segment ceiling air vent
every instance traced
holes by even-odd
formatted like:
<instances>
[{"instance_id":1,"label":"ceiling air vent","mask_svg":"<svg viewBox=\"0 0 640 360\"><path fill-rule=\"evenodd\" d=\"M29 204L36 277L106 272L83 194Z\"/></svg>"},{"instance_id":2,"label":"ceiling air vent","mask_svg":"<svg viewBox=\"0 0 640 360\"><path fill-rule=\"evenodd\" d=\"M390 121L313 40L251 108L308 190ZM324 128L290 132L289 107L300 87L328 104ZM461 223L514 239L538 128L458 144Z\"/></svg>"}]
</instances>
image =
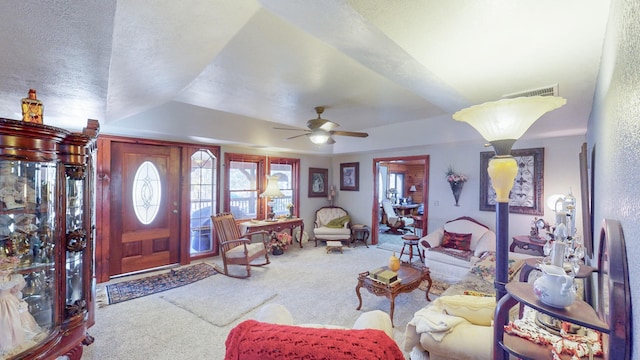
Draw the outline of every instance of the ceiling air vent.
<instances>
[{"instance_id":1,"label":"ceiling air vent","mask_svg":"<svg viewBox=\"0 0 640 360\"><path fill-rule=\"evenodd\" d=\"M543 96L558 96L558 83L550 86L545 87L512 94L504 95L503 98L509 98L507 99L520 97Z\"/></svg>"}]
</instances>

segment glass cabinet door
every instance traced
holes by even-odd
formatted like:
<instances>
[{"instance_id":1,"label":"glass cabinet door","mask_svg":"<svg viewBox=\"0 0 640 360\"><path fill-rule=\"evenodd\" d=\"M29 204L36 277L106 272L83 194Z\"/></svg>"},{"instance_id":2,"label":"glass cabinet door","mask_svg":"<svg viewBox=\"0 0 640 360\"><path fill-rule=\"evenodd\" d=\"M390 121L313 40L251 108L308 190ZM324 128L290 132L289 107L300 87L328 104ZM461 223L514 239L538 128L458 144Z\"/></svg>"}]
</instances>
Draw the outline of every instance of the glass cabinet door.
<instances>
[{"instance_id":1,"label":"glass cabinet door","mask_svg":"<svg viewBox=\"0 0 640 360\"><path fill-rule=\"evenodd\" d=\"M65 166L66 192L66 211L65 215L66 223L65 227L66 231L66 245L65 270L66 286L65 309L65 318L69 318L81 313L86 309L85 281L83 272L84 250L87 245L87 231L84 224L85 220L84 204L85 202L84 190L85 178L84 167L80 166Z\"/></svg>"},{"instance_id":2,"label":"glass cabinet door","mask_svg":"<svg viewBox=\"0 0 640 360\"><path fill-rule=\"evenodd\" d=\"M55 237L56 227L56 201L55 196L57 167L55 163L0 160L0 359L7 358L19 353L45 339L56 325L56 268L57 262Z\"/></svg>"}]
</instances>

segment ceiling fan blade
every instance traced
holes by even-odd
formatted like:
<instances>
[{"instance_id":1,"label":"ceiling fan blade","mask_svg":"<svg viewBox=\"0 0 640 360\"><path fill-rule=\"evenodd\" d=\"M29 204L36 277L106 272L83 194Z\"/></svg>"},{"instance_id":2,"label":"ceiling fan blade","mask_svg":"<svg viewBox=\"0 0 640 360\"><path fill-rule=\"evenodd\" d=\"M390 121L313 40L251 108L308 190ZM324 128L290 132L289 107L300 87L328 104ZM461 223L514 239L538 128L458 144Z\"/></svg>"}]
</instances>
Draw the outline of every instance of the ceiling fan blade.
<instances>
[{"instance_id":1,"label":"ceiling fan blade","mask_svg":"<svg viewBox=\"0 0 640 360\"><path fill-rule=\"evenodd\" d=\"M273 129L282 130L286 130L303 131L309 131L309 130L301 128L287 128L277 127L273 127Z\"/></svg>"},{"instance_id":2,"label":"ceiling fan blade","mask_svg":"<svg viewBox=\"0 0 640 360\"><path fill-rule=\"evenodd\" d=\"M340 125L336 123L329 120L319 118L317 119L311 119L307 121L307 127L311 130L321 129L327 131L329 131L339 126Z\"/></svg>"},{"instance_id":3,"label":"ceiling fan blade","mask_svg":"<svg viewBox=\"0 0 640 360\"><path fill-rule=\"evenodd\" d=\"M331 131L331 134L334 135L344 136L359 137L363 138L368 137L368 133L359 132L343 131Z\"/></svg>"},{"instance_id":4,"label":"ceiling fan blade","mask_svg":"<svg viewBox=\"0 0 640 360\"><path fill-rule=\"evenodd\" d=\"M301 134L285 138L284 140L288 140L293 139L304 136L305 136L309 135L306 133L302 133L304 134Z\"/></svg>"}]
</instances>

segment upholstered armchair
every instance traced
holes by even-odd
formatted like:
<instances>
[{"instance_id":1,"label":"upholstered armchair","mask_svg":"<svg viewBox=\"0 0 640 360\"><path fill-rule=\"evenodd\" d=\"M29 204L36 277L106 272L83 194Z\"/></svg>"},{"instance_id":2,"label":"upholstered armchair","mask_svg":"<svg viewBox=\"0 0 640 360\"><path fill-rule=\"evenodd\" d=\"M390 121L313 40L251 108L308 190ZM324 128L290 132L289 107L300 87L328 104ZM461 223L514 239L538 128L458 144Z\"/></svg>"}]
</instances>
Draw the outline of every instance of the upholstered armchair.
<instances>
[{"instance_id":1,"label":"upholstered armchair","mask_svg":"<svg viewBox=\"0 0 640 360\"><path fill-rule=\"evenodd\" d=\"M313 231L315 244L316 248L318 241L345 241L348 243L351 239L351 223L348 212L341 207L333 206L329 206L327 207L322 207L316 211L316 217Z\"/></svg>"},{"instance_id":2,"label":"upholstered armchair","mask_svg":"<svg viewBox=\"0 0 640 360\"><path fill-rule=\"evenodd\" d=\"M405 217L397 215L394 208L389 199L384 199L381 203L387 220L387 224L390 228L388 232L400 233L404 233L404 231L412 231L405 228L408 227L413 227L415 220L410 217Z\"/></svg>"},{"instance_id":3,"label":"upholstered armchair","mask_svg":"<svg viewBox=\"0 0 640 360\"><path fill-rule=\"evenodd\" d=\"M246 320L240 323L230 331L225 342L226 349L225 360L240 359L264 359L268 360L297 359L404 359L404 355L393 339L393 329L389 315L383 311L377 310L362 313L355 322L352 328L322 324L306 324L294 325L292 314L284 306L277 304L269 304L259 310L255 320Z\"/></svg>"}]
</instances>

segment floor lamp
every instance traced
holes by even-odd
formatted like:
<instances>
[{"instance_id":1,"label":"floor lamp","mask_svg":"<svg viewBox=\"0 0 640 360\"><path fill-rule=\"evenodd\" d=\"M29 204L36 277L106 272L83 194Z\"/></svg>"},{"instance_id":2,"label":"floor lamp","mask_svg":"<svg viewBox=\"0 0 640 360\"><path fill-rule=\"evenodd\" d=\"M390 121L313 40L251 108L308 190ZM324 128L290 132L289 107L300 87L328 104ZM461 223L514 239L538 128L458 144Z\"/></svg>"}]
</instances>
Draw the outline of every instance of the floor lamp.
<instances>
[{"instance_id":1,"label":"floor lamp","mask_svg":"<svg viewBox=\"0 0 640 360\"><path fill-rule=\"evenodd\" d=\"M487 170L496 194L496 272L495 277L496 301L500 300L506 293L505 287L508 281L509 221L509 197L518 169L518 165L510 153L513 145L537 119L546 113L564 105L567 101L561 97L549 96L533 96L499 100L469 107L453 114L453 119L459 121L466 122L476 129L493 147L496 155L490 160Z\"/></svg>"}]
</instances>

